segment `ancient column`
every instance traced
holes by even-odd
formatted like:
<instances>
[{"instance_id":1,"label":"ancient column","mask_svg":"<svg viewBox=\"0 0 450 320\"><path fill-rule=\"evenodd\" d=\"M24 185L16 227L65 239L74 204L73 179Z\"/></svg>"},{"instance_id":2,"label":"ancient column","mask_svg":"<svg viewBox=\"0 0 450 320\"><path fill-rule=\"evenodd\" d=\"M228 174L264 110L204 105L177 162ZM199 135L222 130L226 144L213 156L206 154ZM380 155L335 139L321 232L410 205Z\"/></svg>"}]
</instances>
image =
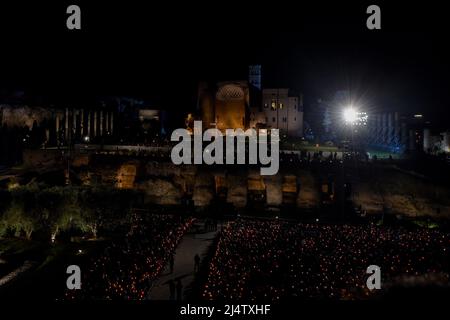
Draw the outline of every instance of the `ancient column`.
<instances>
[{"instance_id":1,"label":"ancient column","mask_svg":"<svg viewBox=\"0 0 450 320\"><path fill-rule=\"evenodd\" d=\"M56 122L55 124L56 132L57 138L60 130L60 118L59 113L56 113Z\"/></svg>"},{"instance_id":2,"label":"ancient column","mask_svg":"<svg viewBox=\"0 0 450 320\"><path fill-rule=\"evenodd\" d=\"M400 131L401 129L399 123L399 116L398 112L395 112L394 115L394 142L397 147L400 145L401 139L401 135Z\"/></svg>"},{"instance_id":3,"label":"ancient column","mask_svg":"<svg viewBox=\"0 0 450 320\"><path fill-rule=\"evenodd\" d=\"M85 137L84 136L84 109L81 109L81 113L80 118L81 116L80 122L80 126L81 138Z\"/></svg>"},{"instance_id":4,"label":"ancient column","mask_svg":"<svg viewBox=\"0 0 450 320\"><path fill-rule=\"evenodd\" d=\"M97 111L94 111L94 123L93 132L94 130L93 134L95 138L97 135Z\"/></svg>"},{"instance_id":5,"label":"ancient column","mask_svg":"<svg viewBox=\"0 0 450 320\"><path fill-rule=\"evenodd\" d=\"M382 115L380 114L378 114L376 115L377 119L377 131L376 135L377 135L376 141L377 145L382 145L383 143L383 128Z\"/></svg>"},{"instance_id":6,"label":"ancient column","mask_svg":"<svg viewBox=\"0 0 450 320\"><path fill-rule=\"evenodd\" d=\"M115 113L111 112L110 119L110 127L111 135L113 135L113 130L114 130L113 126L114 122L113 123L114 119L114 114Z\"/></svg>"},{"instance_id":7,"label":"ancient column","mask_svg":"<svg viewBox=\"0 0 450 320\"><path fill-rule=\"evenodd\" d=\"M69 127L69 110L70 109L66 108L65 115L65 135L66 143L68 139Z\"/></svg>"},{"instance_id":8,"label":"ancient column","mask_svg":"<svg viewBox=\"0 0 450 320\"><path fill-rule=\"evenodd\" d=\"M77 111L78 110L74 109L72 111L72 130L74 140L76 138L77 126Z\"/></svg>"},{"instance_id":9,"label":"ancient column","mask_svg":"<svg viewBox=\"0 0 450 320\"><path fill-rule=\"evenodd\" d=\"M106 118L105 122L105 126L106 134L108 135L110 130L109 127L109 113L107 110L105 117Z\"/></svg>"},{"instance_id":10,"label":"ancient column","mask_svg":"<svg viewBox=\"0 0 450 320\"><path fill-rule=\"evenodd\" d=\"M91 128L91 111L88 111L87 129L87 135L89 138L91 134L90 130Z\"/></svg>"},{"instance_id":11,"label":"ancient column","mask_svg":"<svg viewBox=\"0 0 450 320\"><path fill-rule=\"evenodd\" d=\"M388 122L387 139L387 144L391 147L393 146L394 140L394 132L393 115L392 113L388 113Z\"/></svg>"},{"instance_id":12,"label":"ancient column","mask_svg":"<svg viewBox=\"0 0 450 320\"><path fill-rule=\"evenodd\" d=\"M103 117L103 110L101 110L100 113L100 136L103 136L103 122L104 118Z\"/></svg>"},{"instance_id":13,"label":"ancient column","mask_svg":"<svg viewBox=\"0 0 450 320\"><path fill-rule=\"evenodd\" d=\"M371 116L373 117L369 117L368 122L369 128L369 132L368 139L370 144L375 144L376 142L376 135L377 129L376 125L377 125L375 116Z\"/></svg>"},{"instance_id":14,"label":"ancient column","mask_svg":"<svg viewBox=\"0 0 450 320\"><path fill-rule=\"evenodd\" d=\"M402 147L406 149L407 147L408 137L407 126L405 122L402 122L401 125L401 143Z\"/></svg>"},{"instance_id":15,"label":"ancient column","mask_svg":"<svg viewBox=\"0 0 450 320\"><path fill-rule=\"evenodd\" d=\"M383 113L382 116L382 145L384 145L388 144L388 117L386 113Z\"/></svg>"}]
</instances>

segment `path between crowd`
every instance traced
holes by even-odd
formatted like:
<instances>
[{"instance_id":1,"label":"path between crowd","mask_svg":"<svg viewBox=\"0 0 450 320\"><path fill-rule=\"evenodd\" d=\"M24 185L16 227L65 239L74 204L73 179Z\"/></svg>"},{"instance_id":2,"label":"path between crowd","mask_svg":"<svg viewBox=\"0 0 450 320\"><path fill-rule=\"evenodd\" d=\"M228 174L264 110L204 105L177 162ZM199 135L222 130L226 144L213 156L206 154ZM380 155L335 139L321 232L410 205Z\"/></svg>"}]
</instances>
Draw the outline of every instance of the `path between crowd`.
<instances>
[{"instance_id":1,"label":"path between crowd","mask_svg":"<svg viewBox=\"0 0 450 320\"><path fill-rule=\"evenodd\" d=\"M181 279L183 290L183 297L186 289L190 288L194 280L195 275L194 270L194 257L197 253L203 259L209 247L212 243L217 234L217 231L205 232L201 231L197 232L196 226L193 226L189 232L184 235L176 250L174 258L174 268L173 273L170 273L170 266L168 262L162 274L149 291L148 295L148 299L155 300L170 300L169 282L172 278L176 284L177 279Z\"/></svg>"}]
</instances>

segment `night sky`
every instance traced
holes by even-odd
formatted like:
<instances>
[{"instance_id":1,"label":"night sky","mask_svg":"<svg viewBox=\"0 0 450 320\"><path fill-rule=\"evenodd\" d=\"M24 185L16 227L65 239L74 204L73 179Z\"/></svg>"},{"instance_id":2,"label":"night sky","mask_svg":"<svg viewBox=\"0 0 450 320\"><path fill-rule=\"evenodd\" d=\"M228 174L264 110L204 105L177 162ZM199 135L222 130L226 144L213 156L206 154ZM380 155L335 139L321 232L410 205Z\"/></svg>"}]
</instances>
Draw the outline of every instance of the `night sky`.
<instances>
[{"instance_id":1,"label":"night sky","mask_svg":"<svg viewBox=\"0 0 450 320\"><path fill-rule=\"evenodd\" d=\"M339 1L318 3L313 7L291 2L278 1L268 4L258 1L243 1L200 2L186 1L181 4L174 2L154 3L144 5L144 1L121 1L117 4L101 1L60 1L56 4L31 4L16 0L13 5L0 4L1 73L0 86L2 90L24 90L28 93L47 96L56 101L84 102L95 96L112 95L136 96L168 109L192 109L195 105L196 86L199 80L247 79L247 65L257 63L263 65L263 85L289 87L304 94L306 111L319 98L330 99L336 90L347 90L370 111L395 110L406 112L421 112L443 122L449 116L450 68L449 30L444 7L424 3L420 6L405 2L396 5L373 2L355 4ZM66 29L66 7L70 4L79 4L82 11L82 31L70 31ZM366 28L366 9L369 4L380 4L382 17L382 30L371 31Z\"/></svg>"}]
</instances>

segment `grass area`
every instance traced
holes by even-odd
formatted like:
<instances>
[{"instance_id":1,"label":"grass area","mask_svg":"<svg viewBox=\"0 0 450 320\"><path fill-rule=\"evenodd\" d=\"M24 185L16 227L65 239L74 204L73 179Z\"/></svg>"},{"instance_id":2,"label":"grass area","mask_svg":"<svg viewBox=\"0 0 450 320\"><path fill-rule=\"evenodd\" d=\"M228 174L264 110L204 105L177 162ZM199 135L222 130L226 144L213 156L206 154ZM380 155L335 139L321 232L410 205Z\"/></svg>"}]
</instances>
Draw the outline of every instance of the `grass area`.
<instances>
[{"instance_id":1,"label":"grass area","mask_svg":"<svg viewBox=\"0 0 450 320\"><path fill-rule=\"evenodd\" d=\"M368 149L367 152L369 153L371 159L372 158L375 156L379 159L389 159L389 156L392 156L393 159L401 159L405 158L403 153L395 153L384 150L376 149Z\"/></svg>"},{"instance_id":2,"label":"grass area","mask_svg":"<svg viewBox=\"0 0 450 320\"><path fill-rule=\"evenodd\" d=\"M299 138L298 139L290 138L289 139L281 141L280 149L298 151L303 151L320 152L318 151L327 152L336 152L343 151L338 148L339 147L334 146L330 146L325 144L315 144Z\"/></svg>"},{"instance_id":3,"label":"grass area","mask_svg":"<svg viewBox=\"0 0 450 320\"><path fill-rule=\"evenodd\" d=\"M299 146L299 149L297 150L302 150L316 152L322 151L323 152L334 152L343 151L336 147L324 146Z\"/></svg>"},{"instance_id":4,"label":"grass area","mask_svg":"<svg viewBox=\"0 0 450 320\"><path fill-rule=\"evenodd\" d=\"M431 229L438 228L439 226L437 223L433 222L424 221L420 220L416 220L412 221L412 223L418 226L425 228Z\"/></svg>"}]
</instances>

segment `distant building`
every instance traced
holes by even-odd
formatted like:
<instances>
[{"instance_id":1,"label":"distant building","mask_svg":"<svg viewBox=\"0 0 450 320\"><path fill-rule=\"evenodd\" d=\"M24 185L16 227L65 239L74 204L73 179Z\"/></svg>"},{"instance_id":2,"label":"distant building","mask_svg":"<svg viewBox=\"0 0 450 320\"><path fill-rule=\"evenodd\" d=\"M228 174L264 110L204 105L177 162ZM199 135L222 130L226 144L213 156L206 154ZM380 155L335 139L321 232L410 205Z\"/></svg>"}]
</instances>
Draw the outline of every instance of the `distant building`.
<instances>
[{"instance_id":1,"label":"distant building","mask_svg":"<svg viewBox=\"0 0 450 320\"><path fill-rule=\"evenodd\" d=\"M389 113L375 113L370 115L368 122L368 126L367 143L371 146L388 150L391 152L400 153L406 151L413 151L418 149L418 145L424 140L421 134L417 129L421 126L414 122L416 120L408 115L401 115L397 112L391 112Z\"/></svg>"},{"instance_id":2,"label":"distant building","mask_svg":"<svg viewBox=\"0 0 450 320\"><path fill-rule=\"evenodd\" d=\"M449 153L450 153L450 131L447 131L442 133L443 138L442 141L441 148L444 152Z\"/></svg>"},{"instance_id":3,"label":"distant building","mask_svg":"<svg viewBox=\"0 0 450 320\"><path fill-rule=\"evenodd\" d=\"M259 108L258 106L252 108L250 116L250 127L256 128L260 127L269 128L275 128L280 129L280 134L295 137L303 137L303 105L301 96L290 96L288 88L278 88L276 89L268 88L262 90L262 104Z\"/></svg>"},{"instance_id":4,"label":"distant building","mask_svg":"<svg viewBox=\"0 0 450 320\"><path fill-rule=\"evenodd\" d=\"M199 86L198 103L198 107L200 111L204 129L209 128L216 128L220 130L241 128L242 129L247 129L249 123L248 118L250 102L250 89L247 81L229 81L225 82L220 82L215 85L209 85L203 81Z\"/></svg>"},{"instance_id":5,"label":"distant building","mask_svg":"<svg viewBox=\"0 0 450 320\"><path fill-rule=\"evenodd\" d=\"M250 65L249 68L249 84L259 90L263 89L262 88L262 80L261 65Z\"/></svg>"},{"instance_id":6,"label":"distant building","mask_svg":"<svg viewBox=\"0 0 450 320\"><path fill-rule=\"evenodd\" d=\"M242 128L242 129L253 128L257 129L262 128L275 128L280 129L282 135L297 137L303 137L303 105L302 96L290 95L288 88L277 88L273 89L269 88L262 88L261 73L261 65L249 66L249 81L234 81L220 82L214 85L209 85L205 82L200 83L198 95L198 108L201 114L204 129L214 127L220 130Z\"/></svg>"},{"instance_id":7,"label":"distant building","mask_svg":"<svg viewBox=\"0 0 450 320\"><path fill-rule=\"evenodd\" d=\"M446 153L450 153L450 132L446 131L438 134L433 134L429 128L424 128L423 133L423 151L427 153L433 154Z\"/></svg>"},{"instance_id":8,"label":"distant building","mask_svg":"<svg viewBox=\"0 0 450 320\"><path fill-rule=\"evenodd\" d=\"M415 151L421 151L432 154L446 153L450 152L450 132L446 131L442 132L431 130L430 123L423 114L400 114L397 112L381 113L372 114L368 122L368 130L367 140L368 144L372 146L390 150L392 152Z\"/></svg>"},{"instance_id":9,"label":"distant building","mask_svg":"<svg viewBox=\"0 0 450 320\"><path fill-rule=\"evenodd\" d=\"M168 127L167 120L167 112L163 110L159 109L153 109L143 108L138 110L138 117L142 128L146 131L150 131L154 134L160 134L163 136L167 134ZM151 128L151 130L148 129Z\"/></svg>"}]
</instances>

